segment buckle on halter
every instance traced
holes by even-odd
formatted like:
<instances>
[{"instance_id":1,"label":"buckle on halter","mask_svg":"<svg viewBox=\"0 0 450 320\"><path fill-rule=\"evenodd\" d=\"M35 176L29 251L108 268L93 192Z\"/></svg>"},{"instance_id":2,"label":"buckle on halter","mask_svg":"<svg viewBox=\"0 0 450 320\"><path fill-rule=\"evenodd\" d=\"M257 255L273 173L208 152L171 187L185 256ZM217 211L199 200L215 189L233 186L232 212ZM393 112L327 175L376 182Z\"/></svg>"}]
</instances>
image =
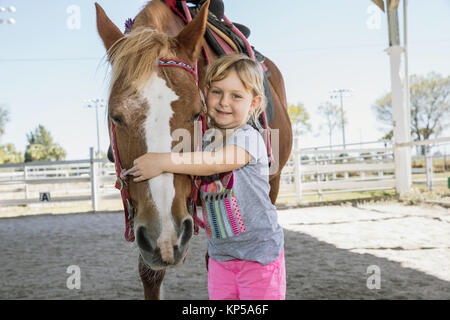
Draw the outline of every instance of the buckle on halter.
<instances>
[{"instance_id":1,"label":"buckle on halter","mask_svg":"<svg viewBox=\"0 0 450 320\"><path fill-rule=\"evenodd\" d=\"M115 185L115 187L121 191L123 190L124 186L124 181L118 177L117 177Z\"/></svg>"}]
</instances>

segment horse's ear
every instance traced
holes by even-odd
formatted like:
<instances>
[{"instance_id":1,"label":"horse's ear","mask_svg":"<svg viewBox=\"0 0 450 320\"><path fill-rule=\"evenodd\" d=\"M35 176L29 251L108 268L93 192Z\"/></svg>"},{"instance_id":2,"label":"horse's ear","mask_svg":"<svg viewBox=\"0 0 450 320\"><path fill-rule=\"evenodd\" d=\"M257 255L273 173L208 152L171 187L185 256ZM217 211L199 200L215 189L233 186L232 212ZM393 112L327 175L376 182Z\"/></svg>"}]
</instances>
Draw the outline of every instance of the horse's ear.
<instances>
[{"instance_id":1,"label":"horse's ear","mask_svg":"<svg viewBox=\"0 0 450 320\"><path fill-rule=\"evenodd\" d=\"M211 0L207 0L202 7L200 11L192 21L180 32L176 38L179 43L181 48L185 50L191 62L195 62L199 57L203 41L204 34L206 30L206 26L208 14L208 8Z\"/></svg>"},{"instance_id":2,"label":"horse's ear","mask_svg":"<svg viewBox=\"0 0 450 320\"><path fill-rule=\"evenodd\" d=\"M118 40L124 36L118 27L110 20L101 6L97 3L95 3L96 11L97 22L97 26L98 32L104 44L106 50L108 51L111 46Z\"/></svg>"}]
</instances>

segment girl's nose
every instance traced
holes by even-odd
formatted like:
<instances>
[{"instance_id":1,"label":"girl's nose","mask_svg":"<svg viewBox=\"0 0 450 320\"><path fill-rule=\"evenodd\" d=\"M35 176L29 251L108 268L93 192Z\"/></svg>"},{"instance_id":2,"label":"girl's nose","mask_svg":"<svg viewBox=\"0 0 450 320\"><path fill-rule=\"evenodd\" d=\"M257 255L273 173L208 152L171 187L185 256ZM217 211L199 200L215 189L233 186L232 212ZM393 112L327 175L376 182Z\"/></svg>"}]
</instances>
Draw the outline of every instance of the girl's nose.
<instances>
[{"instance_id":1,"label":"girl's nose","mask_svg":"<svg viewBox=\"0 0 450 320\"><path fill-rule=\"evenodd\" d=\"M229 99L227 95L223 95L220 102L221 106L228 107L229 105Z\"/></svg>"}]
</instances>

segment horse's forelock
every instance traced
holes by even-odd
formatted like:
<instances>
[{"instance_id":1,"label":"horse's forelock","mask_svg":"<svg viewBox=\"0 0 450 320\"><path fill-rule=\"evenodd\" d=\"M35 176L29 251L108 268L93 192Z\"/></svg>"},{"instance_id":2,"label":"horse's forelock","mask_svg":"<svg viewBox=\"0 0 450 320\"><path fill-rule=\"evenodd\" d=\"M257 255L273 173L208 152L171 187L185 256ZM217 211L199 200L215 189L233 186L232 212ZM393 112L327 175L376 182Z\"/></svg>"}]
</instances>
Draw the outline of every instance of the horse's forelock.
<instances>
[{"instance_id":1,"label":"horse's forelock","mask_svg":"<svg viewBox=\"0 0 450 320\"><path fill-rule=\"evenodd\" d=\"M175 58L174 48L174 40L165 34L159 32L149 27L138 27L124 37L112 46L108 52L109 59L112 67L111 90L119 79L124 87L123 90L128 91L133 91L140 90L155 71L157 64L157 59L160 57Z\"/></svg>"}]
</instances>

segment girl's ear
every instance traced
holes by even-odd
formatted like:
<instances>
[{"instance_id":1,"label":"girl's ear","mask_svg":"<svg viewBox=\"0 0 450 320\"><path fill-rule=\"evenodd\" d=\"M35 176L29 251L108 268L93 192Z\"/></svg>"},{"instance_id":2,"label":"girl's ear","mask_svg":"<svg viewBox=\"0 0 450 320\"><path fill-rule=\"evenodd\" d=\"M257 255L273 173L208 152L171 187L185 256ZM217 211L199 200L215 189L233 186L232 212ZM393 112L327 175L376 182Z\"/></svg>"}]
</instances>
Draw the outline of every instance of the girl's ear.
<instances>
[{"instance_id":1,"label":"girl's ear","mask_svg":"<svg viewBox=\"0 0 450 320\"><path fill-rule=\"evenodd\" d=\"M256 109L262 104L263 98L261 95L257 95L252 98L251 108L251 112L252 112Z\"/></svg>"}]
</instances>

